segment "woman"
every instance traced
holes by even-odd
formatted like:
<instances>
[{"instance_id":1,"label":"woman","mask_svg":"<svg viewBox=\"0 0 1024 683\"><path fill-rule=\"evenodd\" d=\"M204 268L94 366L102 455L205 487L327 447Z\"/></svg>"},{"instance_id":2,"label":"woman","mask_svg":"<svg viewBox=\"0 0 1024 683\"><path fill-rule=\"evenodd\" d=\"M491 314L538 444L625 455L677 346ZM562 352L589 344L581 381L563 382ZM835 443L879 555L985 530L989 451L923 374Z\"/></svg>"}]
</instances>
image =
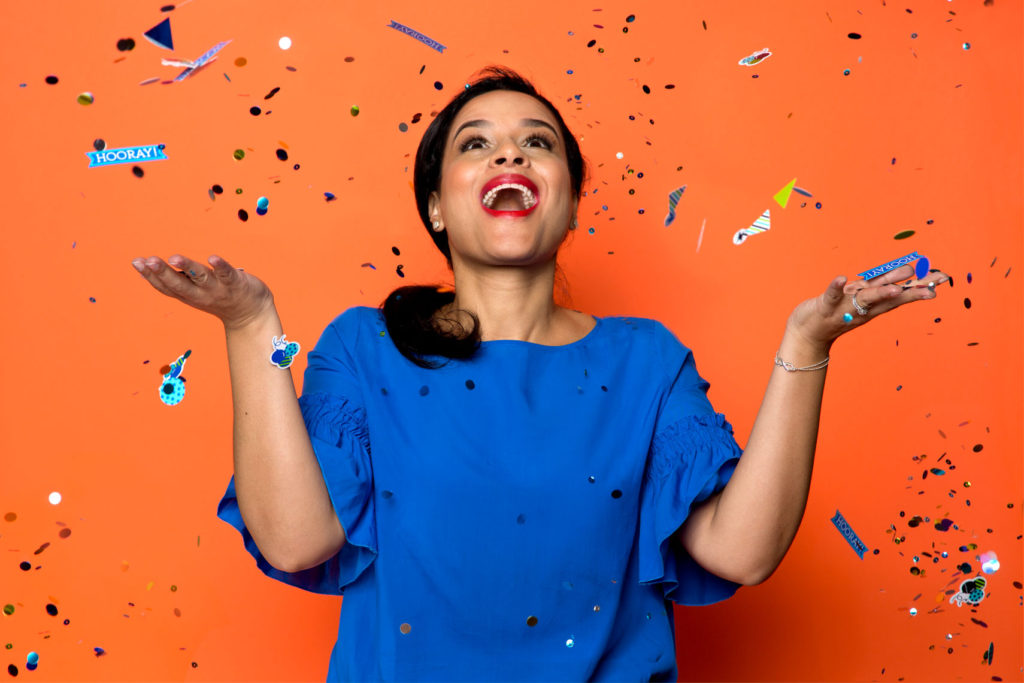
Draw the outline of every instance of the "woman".
<instances>
[{"instance_id":1,"label":"woman","mask_svg":"<svg viewBox=\"0 0 1024 683\"><path fill-rule=\"evenodd\" d=\"M234 402L234 473L217 514L237 528L265 574L308 590L346 596L327 678L333 681L395 680L550 681L677 680L672 603L709 604L765 580L777 568L796 533L807 499L828 352L836 337L906 302L935 297L934 284L948 279L938 271L909 287L896 284L912 276L909 264L866 283L834 278L824 293L798 305L788 320L766 393L745 451L740 450L723 415L713 412L690 352L658 321L637 318L599 318L554 305L552 293L558 248L574 225L586 169L577 144L555 107L513 72L492 68L455 98L431 123L416 154L415 191L421 219L454 272L455 292L429 287L400 287L377 309L353 306L330 323L308 358L302 397L297 399L290 374L268 366L267 355L284 332L268 287L213 255L210 268L186 258L136 260L136 266L155 288L224 321Z\"/></svg>"}]
</instances>

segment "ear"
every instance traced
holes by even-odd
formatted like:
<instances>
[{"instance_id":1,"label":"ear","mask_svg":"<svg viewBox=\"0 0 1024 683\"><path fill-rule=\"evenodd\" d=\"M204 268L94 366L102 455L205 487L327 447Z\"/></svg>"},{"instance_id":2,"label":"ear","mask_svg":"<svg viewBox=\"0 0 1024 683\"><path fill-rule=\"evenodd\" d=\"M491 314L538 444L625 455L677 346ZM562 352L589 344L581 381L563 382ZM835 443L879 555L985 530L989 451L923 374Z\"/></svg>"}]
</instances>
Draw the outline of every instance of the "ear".
<instances>
[{"instance_id":1,"label":"ear","mask_svg":"<svg viewBox=\"0 0 1024 683\"><path fill-rule=\"evenodd\" d=\"M441 220L440 213L440 197L437 191L433 191L428 198L428 214L431 221L437 220Z\"/></svg>"}]
</instances>

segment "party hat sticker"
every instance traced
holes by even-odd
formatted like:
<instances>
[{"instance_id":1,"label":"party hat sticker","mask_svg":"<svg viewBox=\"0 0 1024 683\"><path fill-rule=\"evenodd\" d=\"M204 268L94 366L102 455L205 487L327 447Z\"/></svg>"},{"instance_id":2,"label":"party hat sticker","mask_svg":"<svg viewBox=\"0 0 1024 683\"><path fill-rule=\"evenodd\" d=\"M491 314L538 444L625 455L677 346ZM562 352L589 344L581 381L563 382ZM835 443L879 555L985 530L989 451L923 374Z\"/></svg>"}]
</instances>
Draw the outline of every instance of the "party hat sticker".
<instances>
[{"instance_id":1,"label":"party hat sticker","mask_svg":"<svg viewBox=\"0 0 1024 683\"><path fill-rule=\"evenodd\" d=\"M669 227L676 217L675 210L681 197L687 186L684 185L671 192L668 199L669 207L668 213L664 222L665 227Z\"/></svg>"},{"instance_id":2,"label":"party hat sticker","mask_svg":"<svg viewBox=\"0 0 1024 683\"><path fill-rule=\"evenodd\" d=\"M158 47L173 51L173 42L169 18L165 18L164 20L144 33L143 35L151 42Z\"/></svg>"},{"instance_id":3,"label":"party hat sticker","mask_svg":"<svg viewBox=\"0 0 1024 683\"><path fill-rule=\"evenodd\" d=\"M792 192L795 187L796 178L795 178L774 195L774 199L782 208L786 208Z\"/></svg>"},{"instance_id":4,"label":"party hat sticker","mask_svg":"<svg viewBox=\"0 0 1024 683\"><path fill-rule=\"evenodd\" d=\"M164 374L163 379L159 392L160 398L163 403L169 406L175 406L183 400L185 392L185 378L180 376L186 360L191 354L191 350L188 350L180 356L168 367L168 371Z\"/></svg>"},{"instance_id":5,"label":"party hat sticker","mask_svg":"<svg viewBox=\"0 0 1024 683\"><path fill-rule=\"evenodd\" d=\"M770 210L766 209L762 214L750 227L739 230L733 237L733 243L737 245L745 241L748 236L767 231L770 229Z\"/></svg>"}]
</instances>

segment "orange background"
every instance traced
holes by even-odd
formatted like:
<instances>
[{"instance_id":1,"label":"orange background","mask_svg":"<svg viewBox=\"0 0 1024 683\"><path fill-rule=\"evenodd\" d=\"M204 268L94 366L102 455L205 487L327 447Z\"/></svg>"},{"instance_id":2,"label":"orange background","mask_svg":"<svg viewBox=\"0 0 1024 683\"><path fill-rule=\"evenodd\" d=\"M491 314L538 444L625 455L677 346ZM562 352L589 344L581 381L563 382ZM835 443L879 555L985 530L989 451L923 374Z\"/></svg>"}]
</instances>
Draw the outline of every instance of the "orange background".
<instances>
[{"instance_id":1,"label":"orange background","mask_svg":"<svg viewBox=\"0 0 1024 683\"><path fill-rule=\"evenodd\" d=\"M774 577L714 607L675 609L680 680L851 681L1021 680L1022 652L1022 124L1022 6L1010 0L912 3L690 2L345 3L193 0L164 15L158 2L4 2L0 8L2 70L5 359L0 367L0 515L0 575L0 602L16 609L0 619L3 665L19 666L19 680L188 681L323 680L343 599L308 594L265 578L215 509L231 474L231 397L222 330L218 321L158 294L130 267L132 256L218 253L270 283L289 337L310 349L329 320L352 305L376 306L395 286L452 281L416 215L410 184L415 147L430 119L480 66L500 62L522 71L561 109L593 167L576 234L560 255L571 295L559 300L587 313L657 318L693 349L716 409L727 414L745 445L789 311L836 275L856 273L916 250L954 278L936 300L905 307L840 340L833 349L810 499L794 545ZM170 16L177 58L194 58L221 40L233 39L214 63L180 83L137 85L146 78L178 75L141 33ZM143 179L125 165L89 169L86 154L99 137L111 148L163 143L169 160L141 164ZM995 551L1001 563L979 607L949 605L964 560L979 572L978 553ZM187 395L176 408L159 402L160 369L189 348ZM829 520L837 508L872 552L859 559ZM735 246L731 235L771 208L771 230ZM448 46L442 54L389 27L394 19ZM814 197L794 195L784 210L771 197L793 178ZM668 192L686 184L674 224L664 227ZM767 46L773 55L756 67L739 66L738 60ZM38 670L25 671L29 651L40 654ZM269 214L255 215L259 196L269 197ZM957 526L940 532L933 523L948 515ZM115 47L126 36L137 42L129 53ZM83 90L96 97L89 107L75 102ZM293 368L299 384L305 353Z\"/></svg>"}]
</instances>

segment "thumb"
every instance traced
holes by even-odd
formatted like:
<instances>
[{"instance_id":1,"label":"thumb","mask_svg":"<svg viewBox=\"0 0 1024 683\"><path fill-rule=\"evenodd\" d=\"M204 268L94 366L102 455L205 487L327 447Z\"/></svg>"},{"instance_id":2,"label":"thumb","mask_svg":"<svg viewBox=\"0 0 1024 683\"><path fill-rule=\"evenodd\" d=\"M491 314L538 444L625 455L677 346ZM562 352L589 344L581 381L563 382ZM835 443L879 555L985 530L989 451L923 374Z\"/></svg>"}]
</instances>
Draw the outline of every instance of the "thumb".
<instances>
[{"instance_id":1,"label":"thumb","mask_svg":"<svg viewBox=\"0 0 1024 683\"><path fill-rule=\"evenodd\" d=\"M822 295L823 301L827 306L834 309L843 299L843 289L847 281L846 276L838 276L831 281L826 290Z\"/></svg>"}]
</instances>

